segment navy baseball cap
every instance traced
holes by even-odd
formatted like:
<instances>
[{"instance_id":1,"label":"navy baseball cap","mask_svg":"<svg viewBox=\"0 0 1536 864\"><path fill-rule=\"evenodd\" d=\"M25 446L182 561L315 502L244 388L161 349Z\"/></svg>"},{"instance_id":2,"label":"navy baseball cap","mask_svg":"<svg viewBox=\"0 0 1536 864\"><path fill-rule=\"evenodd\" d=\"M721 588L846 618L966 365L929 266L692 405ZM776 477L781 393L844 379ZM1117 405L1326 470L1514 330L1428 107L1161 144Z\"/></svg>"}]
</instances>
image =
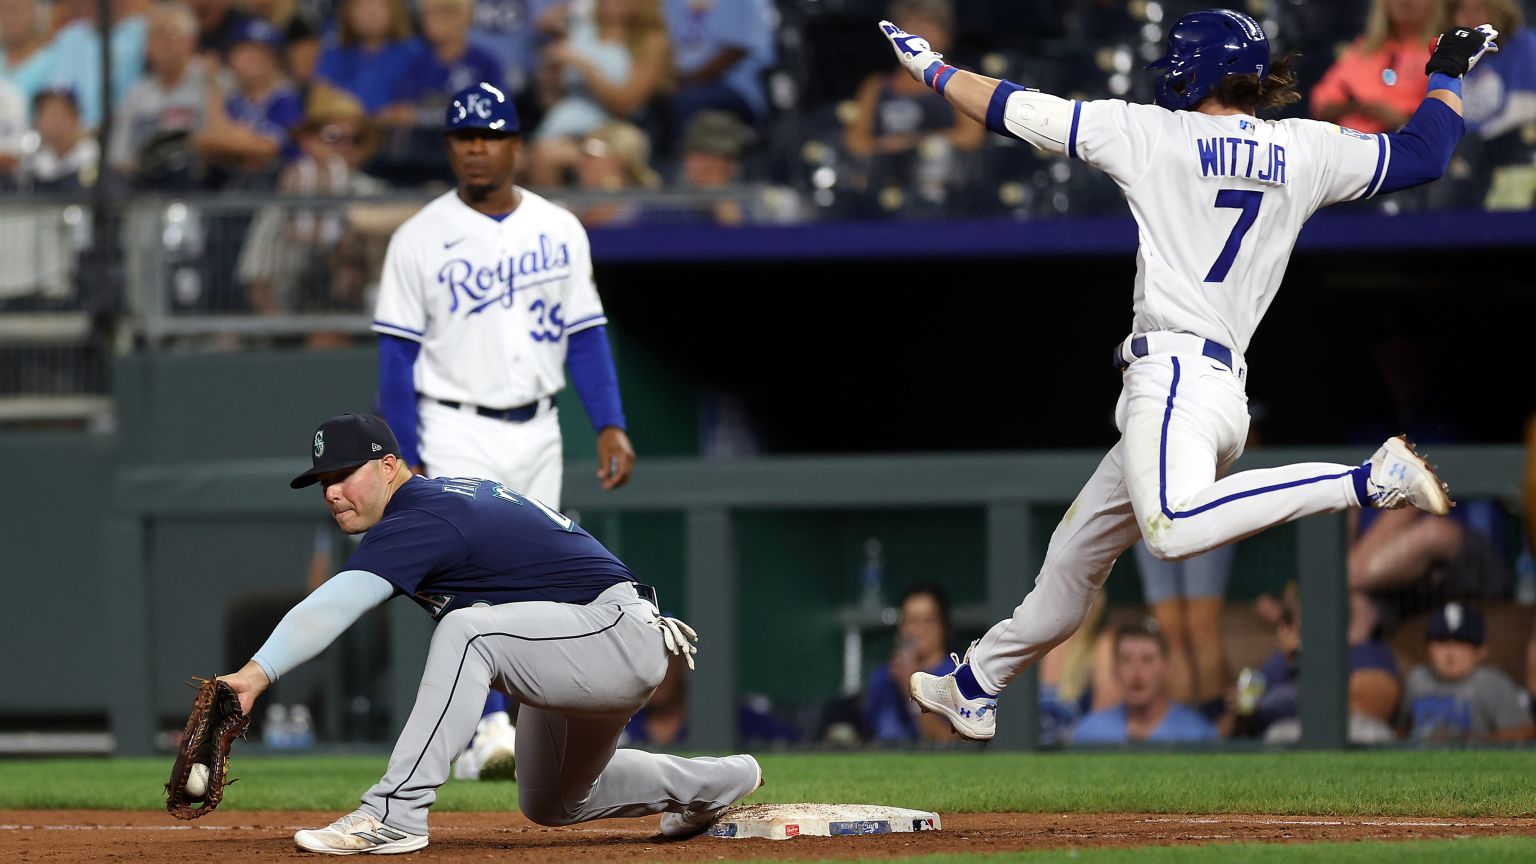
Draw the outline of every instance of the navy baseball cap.
<instances>
[{"instance_id":1,"label":"navy baseball cap","mask_svg":"<svg viewBox=\"0 0 1536 864\"><path fill-rule=\"evenodd\" d=\"M481 129L515 135L520 131L519 120L515 106L502 90L488 83L482 82L462 89L455 95L446 110L445 121L445 131L449 133L460 130Z\"/></svg>"},{"instance_id":2,"label":"navy baseball cap","mask_svg":"<svg viewBox=\"0 0 1536 864\"><path fill-rule=\"evenodd\" d=\"M320 475L334 471L352 469L388 454L403 458L397 439L384 420L376 415L347 413L327 419L315 432L312 441L312 468L290 481L292 489L304 488L317 483Z\"/></svg>"},{"instance_id":3,"label":"navy baseball cap","mask_svg":"<svg viewBox=\"0 0 1536 864\"><path fill-rule=\"evenodd\" d=\"M238 28L231 42L231 46L242 43L253 42L261 44L275 51L280 51L284 48L286 41L281 31L274 25L264 20L252 18L246 21Z\"/></svg>"},{"instance_id":4,"label":"navy baseball cap","mask_svg":"<svg viewBox=\"0 0 1536 864\"><path fill-rule=\"evenodd\" d=\"M1458 641L1477 646L1483 645L1486 637L1486 630L1484 618L1475 608L1461 603L1453 602L1438 608L1432 613L1427 630L1427 641Z\"/></svg>"}]
</instances>

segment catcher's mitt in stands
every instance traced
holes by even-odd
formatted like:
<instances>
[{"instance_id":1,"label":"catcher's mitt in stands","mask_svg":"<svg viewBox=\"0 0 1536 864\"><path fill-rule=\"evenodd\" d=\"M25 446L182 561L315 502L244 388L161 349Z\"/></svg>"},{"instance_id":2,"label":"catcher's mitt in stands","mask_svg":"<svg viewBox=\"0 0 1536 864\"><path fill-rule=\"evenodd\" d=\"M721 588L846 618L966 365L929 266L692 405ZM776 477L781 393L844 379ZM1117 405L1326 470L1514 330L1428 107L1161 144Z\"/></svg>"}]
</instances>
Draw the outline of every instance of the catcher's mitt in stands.
<instances>
[{"instance_id":1,"label":"catcher's mitt in stands","mask_svg":"<svg viewBox=\"0 0 1536 864\"><path fill-rule=\"evenodd\" d=\"M166 790L168 812L179 819L192 820L213 811L221 801L228 769L228 757L233 741L244 736L250 721L242 712L237 694L228 684L217 680L205 680L198 688Z\"/></svg>"}]
</instances>

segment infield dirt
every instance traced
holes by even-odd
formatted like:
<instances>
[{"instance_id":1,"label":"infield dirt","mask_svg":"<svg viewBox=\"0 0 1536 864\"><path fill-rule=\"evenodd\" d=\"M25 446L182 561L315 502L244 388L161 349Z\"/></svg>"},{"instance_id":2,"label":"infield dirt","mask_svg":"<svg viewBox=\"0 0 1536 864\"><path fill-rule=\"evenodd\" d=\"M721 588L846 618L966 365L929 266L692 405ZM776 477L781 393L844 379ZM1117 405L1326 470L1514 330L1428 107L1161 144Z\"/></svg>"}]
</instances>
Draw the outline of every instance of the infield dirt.
<instances>
[{"instance_id":1,"label":"infield dirt","mask_svg":"<svg viewBox=\"0 0 1536 864\"><path fill-rule=\"evenodd\" d=\"M784 841L697 838L683 842L661 842L656 833L657 819L600 821L569 828L540 828L517 814L445 813L433 816L430 847L401 860L458 862L637 861L683 862L755 859L894 858L943 852L972 852L1249 842L1289 843L1358 840L1397 840L1515 835L1536 836L1536 819L1486 818L1437 819L1388 817L1204 816L1129 814L943 814L943 832L834 838L802 837ZM340 813L230 811L183 823L162 812L60 810L56 811L0 811L0 862L242 862L313 856L295 850L290 836L298 829L325 826Z\"/></svg>"}]
</instances>

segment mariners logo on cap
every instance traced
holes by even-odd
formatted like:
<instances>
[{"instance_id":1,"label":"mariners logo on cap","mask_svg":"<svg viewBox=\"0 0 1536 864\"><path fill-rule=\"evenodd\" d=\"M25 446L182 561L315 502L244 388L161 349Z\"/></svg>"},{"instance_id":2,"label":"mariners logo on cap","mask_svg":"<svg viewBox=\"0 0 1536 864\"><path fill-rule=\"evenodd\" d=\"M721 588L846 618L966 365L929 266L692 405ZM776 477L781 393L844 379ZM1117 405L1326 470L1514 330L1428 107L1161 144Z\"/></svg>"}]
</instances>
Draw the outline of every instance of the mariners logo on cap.
<instances>
[{"instance_id":1,"label":"mariners logo on cap","mask_svg":"<svg viewBox=\"0 0 1536 864\"><path fill-rule=\"evenodd\" d=\"M1448 629L1453 633L1461 629L1464 618L1464 613L1461 605L1453 602L1446 605L1445 610L1445 616Z\"/></svg>"},{"instance_id":2,"label":"mariners logo on cap","mask_svg":"<svg viewBox=\"0 0 1536 864\"><path fill-rule=\"evenodd\" d=\"M325 447L324 430L317 430L315 434L313 447L314 457L318 459L323 455Z\"/></svg>"}]
</instances>

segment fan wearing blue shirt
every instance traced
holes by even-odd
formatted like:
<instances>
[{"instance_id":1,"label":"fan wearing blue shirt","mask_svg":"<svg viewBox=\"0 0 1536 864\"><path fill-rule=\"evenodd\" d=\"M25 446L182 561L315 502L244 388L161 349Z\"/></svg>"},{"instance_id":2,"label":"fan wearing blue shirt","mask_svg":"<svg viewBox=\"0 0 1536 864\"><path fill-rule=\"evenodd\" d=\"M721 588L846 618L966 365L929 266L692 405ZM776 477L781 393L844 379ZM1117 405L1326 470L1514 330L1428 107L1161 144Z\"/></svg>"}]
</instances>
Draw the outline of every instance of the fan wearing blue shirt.
<instances>
[{"instance_id":1,"label":"fan wearing blue shirt","mask_svg":"<svg viewBox=\"0 0 1536 864\"><path fill-rule=\"evenodd\" d=\"M224 109L234 128L224 129L212 123L203 138L222 158L247 172L275 168L277 158L287 161L297 156L298 150L289 132L302 120L303 107L297 91L283 79L281 65L285 39L277 27L261 19L249 19L230 40L229 63L236 85L225 98Z\"/></svg>"},{"instance_id":2,"label":"fan wearing blue shirt","mask_svg":"<svg viewBox=\"0 0 1536 864\"><path fill-rule=\"evenodd\" d=\"M417 90L415 101L423 113L431 112L440 114L455 93L482 82L501 88L504 82L503 64L492 51L471 42L470 33L474 10L474 0L424 0L421 5L422 50L411 78Z\"/></svg>"},{"instance_id":3,"label":"fan wearing blue shirt","mask_svg":"<svg viewBox=\"0 0 1536 864\"><path fill-rule=\"evenodd\" d=\"M1091 713L1082 719L1070 737L1073 745L1148 742L1164 743L1213 741L1219 737L1215 727L1195 710L1172 701L1168 694L1167 683L1170 667L1168 646L1159 633L1144 626L1120 628L1115 637L1115 678L1122 690L1123 704Z\"/></svg>"},{"instance_id":4,"label":"fan wearing blue shirt","mask_svg":"<svg viewBox=\"0 0 1536 864\"><path fill-rule=\"evenodd\" d=\"M411 75L423 49L419 40L413 38L410 22L401 0L344 0L340 12L337 42L324 50L317 65L316 79L354 95L375 119L388 125L410 125L415 115L408 104L415 90Z\"/></svg>"},{"instance_id":5,"label":"fan wearing blue shirt","mask_svg":"<svg viewBox=\"0 0 1536 864\"><path fill-rule=\"evenodd\" d=\"M666 16L678 85L672 97L672 119L675 135L680 137L693 115L704 110L721 110L731 112L755 127L767 115L768 103L760 76L775 58L773 9L767 0L667 0Z\"/></svg>"}]
</instances>

